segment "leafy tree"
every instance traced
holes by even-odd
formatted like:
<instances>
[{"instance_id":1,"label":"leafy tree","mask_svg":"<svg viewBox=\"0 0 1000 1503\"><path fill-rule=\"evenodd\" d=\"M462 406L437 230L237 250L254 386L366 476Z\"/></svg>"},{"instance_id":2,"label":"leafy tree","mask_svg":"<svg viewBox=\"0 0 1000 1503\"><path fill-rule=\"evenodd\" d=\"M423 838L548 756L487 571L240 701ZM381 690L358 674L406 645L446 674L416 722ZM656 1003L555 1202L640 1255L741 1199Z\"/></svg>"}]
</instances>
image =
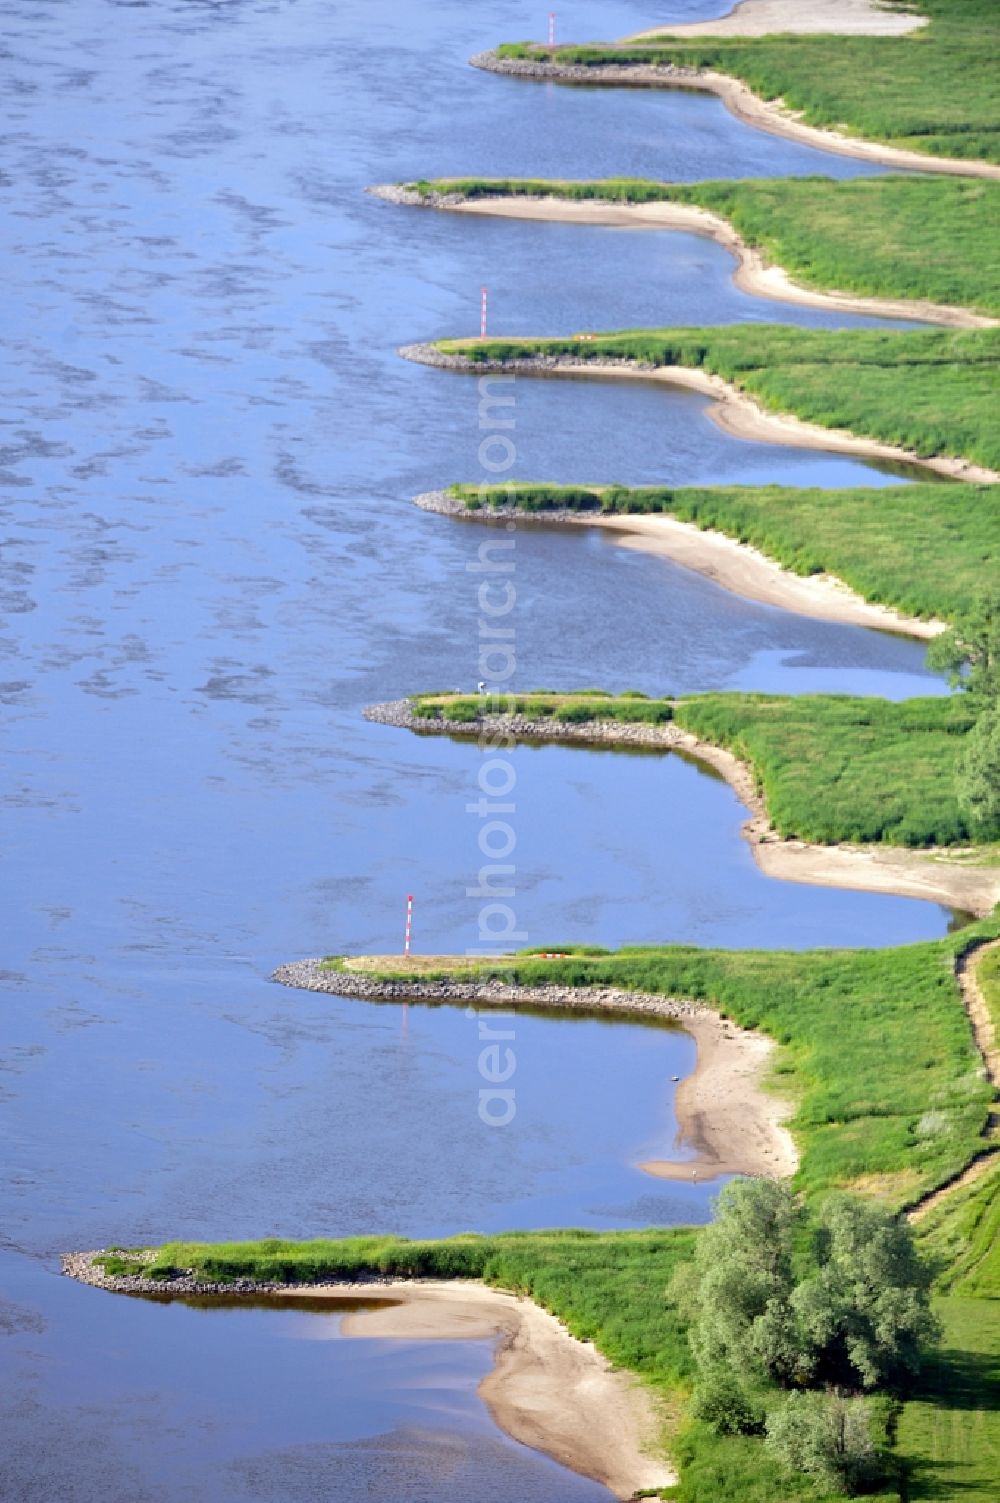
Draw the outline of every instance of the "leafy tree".
<instances>
[{"instance_id":1,"label":"leafy tree","mask_svg":"<svg viewBox=\"0 0 1000 1503\"><path fill-rule=\"evenodd\" d=\"M828 1197L814 1214L799 1206L787 1185L761 1179L733 1181L719 1195L716 1219L700 1233L693 1261L679 1269L670 1290L689 1326L689 1338L697 1370L693 1412L722 1434L759 1433L761 1423L759 1389L769 1383L791 1388L820 1382L855 1390L876 1388L917 1369L922 1347L936 1337L938 1327L929 1307L929 1272L920 1261L908 1222L847 1193ZM787 1421L797 1436L798 1415L807 1416L814 1432L837 1429L827 1412L803 1407ZM837 1411L842 1443L851 1431L844 1413Z\"/></svg>"},{"instance_id":2,"label":"leafy tree","mask_svg":"<svg viewBox=\"0 0 1000 1503\"><path fill-rule=\"evenodd\" d=\"M710 1425L718 1434L761 1434L764 1429L764 1411L756 1398L737 1378L731 1369L719 1366L701 1372L693 1393L692 1411L694 1416Z\"/></svg>"},{"instance_id":3,"label":"leafy tree","mask_svg":"<svg viewBox=\"0 0 1000 1503\"><path fill-rule=\"evenodd\" d=\"M972 822L981 833L989 837L1000 834L1000 703L981 712L968 737L960 766L957 789L959 802L968 813Z\"/></svg>"},{"instance_id":4,"label":"leafy tree","mask_svg":"<svg viewBox=\"0 0 1000 1503\"><path fill-rule=\"evenodd\" d=\"M931 666L948 673L951 685L961 687L977 706L977 720L968 737L957 775L957 794L959 803L968 813L979 834L989 838L1000 832L1000 591L993 591L979 600L967 618L934 640L927 656Z\"/></svg>"},{"instance_id":5,"label":"leafy tree","mask_svg":"<svg viewBox=\"0 0 1000 1503\"><path fill-rule=\"evenodd\" d=\"M933 640L928 651L928 662L934 669L947 673L953 686L960 687L971 696L989 706L995 706L1000 699L1000 591L993 590L978 600L966 618Z\"/></svg>"},{"instance_id":6,"label":"leafy tree","mask_svg":"<svg viewBox=\"0 0 1000 1503\"><path fill-rule=\"evenodd\" d=\"M929 1306L929 1272L921 1262L908 1223L856 1197L840 1194L829 1197L820 1208L815 1233L816 1271L797 1286L790 1300L802 1331L815 1353L817 1375L827 1380L870 1389L918 1368L921 1348L936 1337L938 1326Z\"/></svg>"},{"instance_id":7,"label":"leafy tree","mask_svg":"<svg viewBox=\"0 0 1000 1503\"><path fill-rule=\"evenodd\" d=\"M884 1473L884 1462L873 1439L871 1415L864 1400L850 1400L837 1395L816 1393L792 1394L767 1417L767 1443L779 1459L791 1470L804 1472L817 1480L825 1491L835 1491L852 1495L878 1481Z\"/></svg>"},{"instance_id":8,"label":"leafy tree","mask_svg":"<svg viewBox=\"0 0 1000 1503\"><path fill-rule=\"evenodd\" d=\"M790 1189L767 1179L732 1181L719 1196L716 1216L699 1238L694 1266L681 1297L692 1325L691 1343L697 1364L703 1373L726 1366L735 1372L787 1381L803 1374L803 1354L791 1311L793 1239L797 1215Z\"/></svg>"}]
</instances>

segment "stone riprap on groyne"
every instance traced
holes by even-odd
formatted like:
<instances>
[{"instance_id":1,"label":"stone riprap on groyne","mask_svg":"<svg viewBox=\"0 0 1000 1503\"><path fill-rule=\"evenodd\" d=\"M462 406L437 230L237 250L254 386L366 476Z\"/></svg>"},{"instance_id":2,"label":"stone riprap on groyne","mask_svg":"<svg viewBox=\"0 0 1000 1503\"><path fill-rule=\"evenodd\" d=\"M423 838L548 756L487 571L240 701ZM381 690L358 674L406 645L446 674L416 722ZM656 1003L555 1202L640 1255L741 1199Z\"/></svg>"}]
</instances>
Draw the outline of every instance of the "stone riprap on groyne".
<instances>
[{"instance_id":1,"label":"stone riprap on groyne","mask_svg":"<svg viewBox=\"0 0 1000 1503\"><path fill-rule=\"evenodd\" d=\"M496 1008L524 1006L592 1012L613 1012L660 1018L680 1024L695 1018L717 1018L719 1014L691 1000L597 986L521 985L492 977L481 980L402 978L394 981L360 971L337 968L320 959L308 959L284 964L273 973L273 980L285 986L364 1000L457 1003L477 1002ZM489 962L477 962L479 966L488 967Z\"/></svg>"},{"instance_id":2,"label":"stone riprap on groyne","mask_svg":"<svg viewBox=\"0 0 1000 1503\"><path fill-rule=\"evenodd\" d=\"M243 1278L227 1280L223 1283L196 1278L190 1270L177 1269L169 1276L155 1279L139 1274L110 1274L94 1259L115 1256L131 1264L150 1264L160 1255L157 1248L122 1251L116 1247L64 1254L60 1260L63 1274L80 1282L115 1293L168 1296L244 1296L266 1294L315 1293L316 1282L271 1282ZM394 1282L395 1277L371 1274L349 1282L332 1278L324 1287L339 1286L351 1292Z\"/></svg>"},{"instance_id":3,"label":"stone riprap on groyne","mask_svg":"<svg viewBox=\"0 0 1000 1503\"><path fill-rule=\"evenodd\" d=\"M519 742L542 741L644 746L663 751L676 750L691 752L700 744L692 735L671 723L655 725L647 723L597 719L580 724L533 718L518 714L484 714L474 721L466 722L419 716L411 700L402 699L365 707L363 717L372 722L417 732L470 737L486 736Z\"/></svg>"},{"instance_id":4,"label":"stone riprap on groyne","mask_svg":"<svg viewBox=\"0 0 1000 1503\"><path fill-rule=\"evenodd\" d=\"M485 71L515 77L552 82L590 84L599 83L633 87L651 87L667 85L704 91L706 87L704 72L669 63L596 63L587 65L551 62L540 58L513 58L500 56L494 48L477 54L470 58L471 65Z\"/></svg>"},{"instance_id":5,"label":"stone riprap on groyne","mask_svg":"<svg viewBox=\"0 0 1000 1503\"><path fill-rule=\"evenodd\" d=\"M532 511L510 502L499 504L488 503L470 507L463 499L453 496L442 490L421 493L414 498L414 504L423 510L446 516L470 518L480 522L492 520L515 520L519 524L570 523L585 524L605 515L630 516L629 512L605 513L597 503L591 508L575 508L548 506Z\"/></svg>"}]
</instances>

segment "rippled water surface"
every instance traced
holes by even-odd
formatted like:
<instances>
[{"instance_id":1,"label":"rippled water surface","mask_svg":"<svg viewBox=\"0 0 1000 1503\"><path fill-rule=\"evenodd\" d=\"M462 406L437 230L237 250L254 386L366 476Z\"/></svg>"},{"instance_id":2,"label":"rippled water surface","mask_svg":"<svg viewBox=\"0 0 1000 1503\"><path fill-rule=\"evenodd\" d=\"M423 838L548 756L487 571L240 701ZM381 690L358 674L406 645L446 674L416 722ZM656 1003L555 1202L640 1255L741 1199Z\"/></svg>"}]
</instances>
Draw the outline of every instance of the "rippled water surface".
<instances>
[{"instance_id":1,"label":"rippled water surface","mask_svg":"<svg viewBox=\"0 0 1000 1503\"><path fill-rule=\"evenodd\" d=\"M469 53L545 26L534 5L266 0L6 0L3 15L3 404L0 419L3 974L0 1353L12 1378L0 1427L0 1494L29 1501L397 1499L584 1500L603 1493L502 1438L472 1394L489 1348L300 1340L329 1318L283 1311L214 1313L116 1300L58 1279L57 1251L110 1241L397 1230L417 1234L551 1224L641 1225L703 1218L705 1190L644 1179L634 1164L674 1139L671 1076L691 1068L686 1035L590 1020L517 1019L519 1116L502 1135L479 1124L476 1021L460 1010L382 1008L277 989L266 979L278 961L332 949L397 950L404 893L417 894L417 949L462 950L477 940L475 750L366 724L366 702L477 680L477 529L414 510L414 493L480 475L476 384L399 361L400 342L474 330L484 281L496 332L773 319L820 326L858 321L752 300L733 289L726 253L690 236L469 219L394 208L363 194L368 183L442 173L641 174L685 178L865 170L741 126L707 95L535 87L468 69ZM760 876L738 834L743 812L726 785L676 757L628 757L555 748L517 750L517 907L525 942L680 940L719 945L889 944L942 933L949 915L929 904L775 883ZM682 691L720 687L913 694L943 692L914 643L745 603L698 577L590 534L524 528L516 539L518 683ZM732 440L710 424L702 398L650 384L521 381L516 386L517 475L578 481L904 483L848 458ZM706 5L588 4L572 13L579 38L706 14Z\"/></svg>"}]
</instances>

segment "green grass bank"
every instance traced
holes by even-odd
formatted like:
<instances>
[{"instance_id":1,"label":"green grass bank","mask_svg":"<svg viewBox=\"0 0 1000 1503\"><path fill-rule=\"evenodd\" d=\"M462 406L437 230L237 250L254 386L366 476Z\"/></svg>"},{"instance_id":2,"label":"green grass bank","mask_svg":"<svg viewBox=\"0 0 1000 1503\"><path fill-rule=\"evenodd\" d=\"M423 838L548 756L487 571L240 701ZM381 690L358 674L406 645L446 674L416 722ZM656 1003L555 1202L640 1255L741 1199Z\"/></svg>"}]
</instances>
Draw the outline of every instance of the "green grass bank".
<instances>
[{"instance_id":1,"label":"green grass bank","mask_svg":"<svg viewBox=\"0 0 1000 1503\"><path fill-rule=\"evenodd\" d=\"M957 798L956 780L966 737L974 723L974 714L964 697L914 699L902 702L840 695L775 696L741 693L711 693L675 700L632 693L615 697L586 690L563 694L538 692L500 697L488 705L491 712L574 726L603 723L665 725L672 721L701 740L731 751L750 767L771 824L781 836L820 844L873 843L915 848L981 845L985 856L1000 832L974 825ZM413 711L420 717L458 731L477 722L485 707L478 696L413 695Z\"/></svg>"},{"instance_id":2,"label":"green grass bank","mask_svg":"<svg viewBox=\"0 0 1000 1503\"><path fill-rule=\"evenodd\" d=\"M729 221L744 241L803 284L820 291L833 290L871 297L918 299L971 309L985 315L1000 315L1000 284L995 247L1000 227L1000 184L971 180L890 176L851 179L797 178L680 184L621 178L582 182L556 180L471 178L417 181L404 186L428 197L436 193L460 193L467 198L528 197L638 204L662 202L701 208Z\"/></svg>"},{"instance_id":3,"label":"green grass bank","mask_svg":"<svg viewBox=\"0 0 1000 1503\"><path fill-rule=\"evenodd\" d=\"M669 35L632 43L549 48L528 43L502 45L497 52L508 58L527 57L584 66L661 63L725 74L740 80L764 101L781 101L810 125L941 157L1000 162L1000 90L995 62L1000 42L1000 13L991 0L921 0L918 11L929 18L929 26L901 37L799 36L778 35L759 38L669 39Z\"/></svg>"},{"instance_id":4,"label":"green grass bank","mask_svg":"<svg viewBox=\"0 0 1000 1503\"><path fill-rule=\"evenodd\" d=\"M996 418L1000 395L1000 331L992 329L955 331L816 330L775 325L747 325L734 327L637 330L563 338L440 340L435 347L445 354L463 357L473 365L550 357L581 362L626 361L650 368L681 366L722 378L773 412L790 414L826 429L845 431L904 449L923 459L943 457L963 459L1000 472L1000 426Z\"/></svg>"},{"instance_id":5,"label":"green grass bank","mask_svg":"<svg viewBox=\"0 0 1000 1503\"><path fill-rule=\"evenodd\" d=\"M790 1124L801 1154L797 1185L811 1195L839 1187L875 1193L895 1208L910 1203L953 1176L979 1151L993 1093L984 1076L954 972L955 958L979 938L1000 936L1000 913L937 942L877 951L706 951L687 946L626 947L612 953L587 946L555 945L551 949L570 952L567 959L544 960L535 953L518 954L497 964L496 974L524 985L605 986L702 1002L747 1028L759 1029L779 1042L772 1085L795 1104ZM455 957L421 969L420 979L481 980L490 970ZM403 966L380 971L365 967L366 976L409 979ZM350 963L334 959L334 970Z\"/></svg>"},{"instance_id":6,"label":"green grass bank","mask_svg":"<svg viewBox=\"0 0 1000 1503\"><path fill-rule=\"evenodd\" d=\"M654 487L632 488L514 484L495 488L455 485L448 492L472 511L511 506L530 514L559 510L599 514L666 514L753 546L798 575L831 574L843 580L867 600L924 619L956 620L987 579L1000 572L1000 487L932 482L893 487L828 490L772 486Z\"/></svg>"}]
</instances>

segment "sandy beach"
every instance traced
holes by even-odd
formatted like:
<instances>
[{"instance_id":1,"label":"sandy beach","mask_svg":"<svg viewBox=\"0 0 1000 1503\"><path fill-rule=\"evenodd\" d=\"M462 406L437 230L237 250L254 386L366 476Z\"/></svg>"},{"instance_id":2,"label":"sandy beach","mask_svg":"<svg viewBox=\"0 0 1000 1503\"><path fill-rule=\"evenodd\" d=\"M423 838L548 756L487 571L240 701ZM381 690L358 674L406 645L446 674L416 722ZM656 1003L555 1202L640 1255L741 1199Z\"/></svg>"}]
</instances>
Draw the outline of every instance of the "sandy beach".
<instances>
[{"instance_id":1,"label":"sandy beach","mask_svg":"<svg viewBox=\"0 0 1000 1503\"><path fill-rule=\"evenodd\" d=\"M929 640L944 630L945 622L916 618L868 601L838 578L830 575L801 576L785 568L754 547L713 529L704 529L666 514L599 514L562 511L533 513L511 508L470 510L444 492L430 492L414 498L422 509L488 525L507 515L522 526L596 527L612 534L617 544L669 560L709 578L734 594L816 619L829 620Z\"/></svg>"},{"instance_id":2,"label":"sandy beach","mask_svg":"<svg viewBox=\"0 0 1000 1503\"><path fill-rule=\"evenodd\" d=\"M642 1489L661 1488L677 1481L667 1462L655 1459L662 1422L652 1395L634 1378L612 1366L591 1344L576 1340L557 1319L528 1299L471 1282L394 1283L379 1288L379 1296L400 1301L396 1305L348 1314L341 1329L346 1337L463 1340L498 1336L496 1365L478 1389L497 1424L515 1439L550 1456L573 1471L599 1481L620 1499L629 1499Z\"/></svg>"},{"instance_id":3,"label":"sandy beach","mask_svg":"<svg viewBox=\"0 0 1000 1503\"><path fill-rule=\"evenodd\" d=\"M635 34L625 40L635 40L664 35L683 37L752 37L778 33L791 34L824 34L878 36L896 36L906 34L927 25L927 18L917 14L883 8L871 0L741 0L726 16L713 20L657 26Z\"/></svg>"},{"instance_id":4,"label":"sandy beach","mask_svg":"<svg viewBox=\"0 0 1000 1503\"><path fill-rule=\"evenodd\" d=\"M766 411L756 400L728 382L699 368L676 366L648 367L629 361L576 360L558 357L523 357L474 363L463 355L446 353L429 344L404 345L399 352L405 359L466 374L511 373L547 378L612 379L656 381L693 390L714 399L706 414L724 431L747 440L844 453L920 466L954 479L987 484L1000 483L1000 472L949 456L923 457L897 446L801 420L791 415Z\"/></svg>"},{"instance_id":5,"label":"sandy beach","mask_svg":"<svg viewBox=\"0 0 1000 1503\"><path fill-rule=\"evenodd\" d=\"M673 1180L713 1179L723 1175L751 1173L776 1178L792 1177L799 1159L792 1136L784 1124L792 1109L789 1103L766 1093L762 1087L770 1067L775 1043L766 1036L739 1028L736 1024L707 1012L691 1016L682 1026L697 1040L696 1070L678 1084L675 1100L679 1145L696 1150L695 1159L650 1159L639 1166L653 1176Z\"/></svg>"},{"instance_id":6,"label":"sandy beach","mask_svg":"<svg viewBox=\"0 0 1000 1503\"><path fill-rule=\"evenodd\" d=\"M954 328L995 327L1000 320L959 308L923 300L892 299L813 290L795 282L782 267L768 264L761 252L747 244L728 221L696 206L663 202L625 204L608 201L529 197L503 197L456 200L446 193L430 205L455 213L551 222L580 223L635 229L672 230L697 234L721 244L737 261L733 282L748 295L832 311L927 322ZM414 192L408 202L426 203ZM379 196L388 197L386 190L374 189Z\"/></svg>"}]
</instances>

